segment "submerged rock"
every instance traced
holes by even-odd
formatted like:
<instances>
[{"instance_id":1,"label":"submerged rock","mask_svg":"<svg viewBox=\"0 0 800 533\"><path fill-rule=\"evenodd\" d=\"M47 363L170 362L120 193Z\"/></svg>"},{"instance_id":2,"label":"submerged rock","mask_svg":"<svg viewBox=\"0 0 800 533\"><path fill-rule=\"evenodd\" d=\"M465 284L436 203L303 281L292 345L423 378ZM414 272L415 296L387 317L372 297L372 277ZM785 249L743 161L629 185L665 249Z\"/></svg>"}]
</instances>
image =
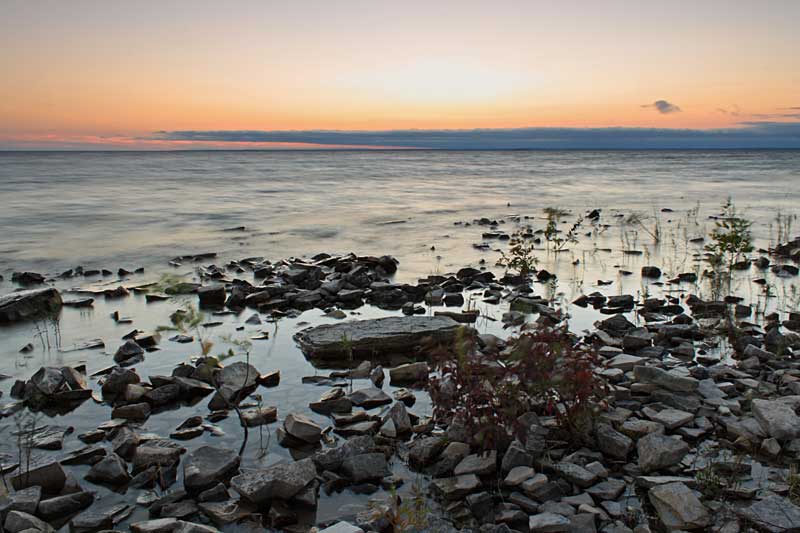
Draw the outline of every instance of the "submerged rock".
<instances>
[{"instance_id":1,"label":"submerged rock","mask_svg":"<svg viewBox=\"0 0 800 533\"><path fill-rule=\"evenodd\" d=\"M384 356L401 353L411 354L423 347L441 345L452 347L462 326L450 317L438 316L401 316L322 325L298 332L294 337L307 357L330 360L345 360L351 355L360 359Z\"/></svg>"}]
</instances>

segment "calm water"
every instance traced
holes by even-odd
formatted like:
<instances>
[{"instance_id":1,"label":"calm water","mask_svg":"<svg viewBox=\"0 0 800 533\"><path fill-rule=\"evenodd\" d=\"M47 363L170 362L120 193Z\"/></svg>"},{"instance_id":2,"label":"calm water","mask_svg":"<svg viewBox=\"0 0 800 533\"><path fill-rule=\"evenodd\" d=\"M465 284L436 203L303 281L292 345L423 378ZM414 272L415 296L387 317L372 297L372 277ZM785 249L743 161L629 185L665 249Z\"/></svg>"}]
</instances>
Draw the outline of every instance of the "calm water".
<instances>
[{"instance_id":1,"label":"calm water","mask_svg":"<svg viewBox=\"0 0 800 533\"><path fill-rule=\"evenodd\" d=\"M188 152L166 153L0 153L0 273L22 268L53 272L80 265L102 267L159 265L176 254L213 251L235 258L250 253L275 258L325 251L396 254L410 276L436 269L436 255L455 265L473 256L452 226L455 221L512 213L529 214L549 205L578 210L597 207L636 210L651 213L655 207L689 208L700 202L706 208L716 207L729 194L751 217L768 220L779 210L792 212L800 198L800 152L769 151L733 152ZM221 230L244 225L248 230L240 234Z\"/></svg>"},{"instance_id":2,"label":"calm water","mask_svg":"<svg viewBox=\"0 0 800 533\"><path fill-rule=\"evenodd\" d=\"M145 274L124 279L76 278L56 282L70 299L69 288L99 283L136 285L157 279L164 271L192 276L192 264L172 269L167 261L176 255L215 251L218 265L229 259L260 255L272 260L325 252L389 253L401 260L397 278L408 282L426 274L447 272L480 261L500 272L494 265L504 244L492 239L488 250L475 249L487 227L462 224L483 216L505 221L499 228L510 234L517 225L508 215L521 214L520 223L543 228L543 208L556 206L572 211L562 229L589 208L604 208L600 225L583 224L580 242L558 255L539 250L540 266L558 274L557 285L534 284L534 291L566 302L579 293L631 294L700 291L701 287L664 288L641 280L637 271L644 263L659 264L667 275L700 270L703 246L689 241L708 233L721 203L729 196L754 221L759 247L776 238L776 214L795 216L800 212L800 152L414 152L0 153L0 289L2 295L17 288L8 281L13 270L32 270L52 275L79 265L91 268L147 267ZM147 331L169 323L170 312L197 299L190 296L148 305L139 294L119 300L96 299L94 309L63 309L57 326L26 323L0 329L0 373L25 380L42 365L86 365L90 374L109 365L122 337L134 328ZM315 309L272 325L255 326L245 323L251 312L213 318L223 323L203 333L215 343L214 354L228 350L231 338L242 339L267 329L271 339L254 343L250 361L262 372L281 370L281 386L259 390L265 405L277 405L280 421L290 412L305 412L325 427L331 420L309 412L307 406L328 389L302 383L300 378L317 372L295 346L291 335L306 325L335 321ZM40 423L76 428L64 441L65 452L82 447L75 434L92 429L110 417L110 406L89 400L67 415L41 419ZM135 367L141 375L170 374L175 365L197 354L197 347L166 341L167 334L156 351ZM262 436L252 431L243 464L250 467L291 459L287 450L276 445L273 423ZM195 406L183 405L151 416L139 430L166 435L189 416L207 413L206 398ZM346 492L321 497L316 520L340 517L367 505L365 497ZM225 436L206 434L185 444L191 449L203 444L239 447L241 431L234 418L219 422ZM795 279L775 279L770 308L785 311L800 305ZM476 326L480 331L508 335L498 320L509 305L487 306L476 300L483 316ZM93 508L132 501L141 491L120 494L83 482L99 496ZM755 302L761 291L750 271L740 273L736 292ZM574 330L587 329L600 314L572 306L571 321ZM347 314L353 319L399 313L365 307ZM413 413L430 414L430 399L420 390ZM70 349L96 337L106 342L104 350ZM13 439L0 439L0 454L16 454ZM118 324L108 316L116 310L134 324ZM663 237L658 245L647 235L657 224ZM11 433L14 421L0 419L0 432ZM4 402L14 380L0 381ZM142 520L147 512L138 508L131 521ZM35 346L29 355L18 352L28 342ZM639 212L641 225L623 220ZM89 467L71 469L80 479ZM640 257L622 253L625 249L641 250ZM409 479L414 478L399 465L397 472ZM356 380L355 389L368 385L368 380ZM245 231L223 230L244 225ZM96 378L89 385L99 393Z\"/></svg>"}]
</instances>

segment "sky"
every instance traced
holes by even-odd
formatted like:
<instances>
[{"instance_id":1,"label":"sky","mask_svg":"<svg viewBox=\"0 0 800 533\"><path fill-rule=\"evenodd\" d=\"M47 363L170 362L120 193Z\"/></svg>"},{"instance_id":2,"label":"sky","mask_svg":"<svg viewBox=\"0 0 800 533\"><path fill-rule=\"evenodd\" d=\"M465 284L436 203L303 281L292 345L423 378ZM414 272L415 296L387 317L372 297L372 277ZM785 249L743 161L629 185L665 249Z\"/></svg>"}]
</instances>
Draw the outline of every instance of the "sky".
<instances>
[{"instance_id":1,"label":"sky","mask_svg":"<svg viewBox=\"0 0 800 533\"><path fill-rule=\"evenodd\" d=\"M139 149L353 147L474 148L723 148L727 147L800 148L800 1L794 0L606 0L380 1L243 1L0 0L0 149Z\"/></svg>"}]
</instances>

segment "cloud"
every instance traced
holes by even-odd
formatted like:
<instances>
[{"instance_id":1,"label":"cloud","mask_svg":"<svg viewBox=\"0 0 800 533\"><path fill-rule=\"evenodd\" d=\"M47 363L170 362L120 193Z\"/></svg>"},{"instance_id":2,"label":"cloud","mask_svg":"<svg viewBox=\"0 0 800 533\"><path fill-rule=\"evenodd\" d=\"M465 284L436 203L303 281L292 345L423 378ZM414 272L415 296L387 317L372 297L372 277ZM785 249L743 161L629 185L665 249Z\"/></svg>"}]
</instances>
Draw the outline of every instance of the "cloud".
<instances>
[{"instance_id":1,"label":"cloud","mask_svg":"<svg viewBox=\"0 0 800 533\"><path fill-rule=\"evenodd\" d=\"M189 130L156 132L145 139L152 141L198 143L285 143L305 144L324 147L351 146L379 148L392 147L462 150L562 150L578 149L601 150L626 149L755 149L775 148L792 149L800 148L800 122L749 121L735 127L720 129L687 129L622 127L604 128L527 128L448 130L395 130L373 131L315 130L299 131L229 130L213 131Z\"/></svg>"},{"instance_id":2,"label":"cloud","mask_svg":"<svg viewBox=\"0 0 800 533\"><path fill-rule=\"evenodd\" d=\"M659 113L664 114L669 114L674 113L681 112L681 108L676 105L669 102L665 100L658 100L650 104L643 105L640 107L647 108L655 108Z\"/></svg>"}]
</instances>

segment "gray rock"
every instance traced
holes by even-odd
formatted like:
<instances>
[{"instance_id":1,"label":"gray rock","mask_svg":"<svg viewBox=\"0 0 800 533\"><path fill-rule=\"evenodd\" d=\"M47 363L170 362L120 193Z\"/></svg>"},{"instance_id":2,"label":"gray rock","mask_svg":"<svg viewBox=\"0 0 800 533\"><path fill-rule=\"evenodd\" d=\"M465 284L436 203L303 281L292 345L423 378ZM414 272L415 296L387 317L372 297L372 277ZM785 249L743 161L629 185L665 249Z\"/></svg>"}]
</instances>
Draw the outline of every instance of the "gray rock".
<instances>
[{"instance_id":1,"label":"gray rock","mask_svg":"<svg viewBox=\"0 0 800 533\"><path fill-rule=\"evenodd\" d=\"M754 503L750 507L735 506L734 510L738 516L757 525L759 529L776 533L792 531L800 531L800 507L792 503L788 499L776 495L772 495Z\"/></svg>"},{"instance_id":2,"label":"gray rock","mask_svg":"<svg viewBox=\"0 0 800 533\"><path fill-rule=\"evenodd\" d=\"M432 491L444 499L449 501L461 499L476 491L481 487L481 483L478 477L473 474L444 478L432 479L431 486Z\"/></svg>"},{"instance_id":3,"label":"gray rock","mask_svg":"<svg viewBox=\"0 0 800 533\"><path fill-rule=\"evenodd\" d=\"M428 364L424 362L417 362L398 366L390 370L390 384L399 386L421 382L427 382L428 378L429 370Z\"/></svg>"},{"instance_id":4,"label":"gray rock","mask_svg":"<svg viewBox=\"0 0 800 533\"><path fill-rule=\"evenodd\" d=\"M781 440L789 440L795 438L800 437L800 417L798 417L791 405L777 400L768 400L756 399L752 401L752 411L754 416L766 433L772 437Z\"/></svg>"},{"instance_id":5,"label":"gray rock","mask_svg":"<svg viewBox=\"0 0 800 533\"><path fill-rule=\"evenodd\" d=\"M682 483L677 482L657 486L649 490L648 495L649 500L655 508L661 521L668 530L687 530L704 528L710 524L712 519L707 509L687 486Z\"/></svg>"},{"instance_id":6,"label":"gray rock","mask_svg":"<svg viewBox=\"0 0 800 533\"><path fill-rule=\"evenodd\" d=\"M444 437L436 436L433 436L415 440L411 444L409 451L409 461L412 467L422 468L433 463L445 447L447 443Z\"/></svg>"},{"instance_id":7,"label":"gray rock","mask_svg":"<svg viewBox=\"0 0 800 533\"><path fill-rule=\"evenodd\" d=\"M312 410L320 414L343 413L349 413L352 409L352 403L350 399L346 397L345 391L340 387L336 387L323 394L317 402L312 402L308 405Z\"/></svg>"},{"instance_id":8,"label":"gray rock","mask_svg":"<svg viewBox=\"0 0 800 533\"><path fill-rule=\"evenodd\" d=\"M131 479L127 469L127 466L122 458L115 454L111 453L92 466L85 478L89 481L114 485L121 485L126 483Z\"/></svg>"},{"instance_id":9,"label":"gray rock","mask_svg":"<svg viewBox=\"0 0 800 533\"><path fill-rule=\"evenodd\" d=\"M462 326L452 318L440 316L401 316L321 325L299 332L293 337L307 356L320 359L345 359L350 355L360 359L401 353L405 354L412 353L421 347L436 344L450 346L455 342L457 333ZM346 343L341 341L347 339Z\"/></svg>"},{"instance_id":10,"label":"gray rock","mask_svg":"<svg viewBox=\"0 0 800 533\"><path fill-rule=\"evenodd\" d=\"M27 533L31 532L54 533L56 530L48 524L35 516L19 511L10 511L5 518L4 527L4 531L10 533L19 533L24 531Z\"/></svg>"},{"instance_id":11,"label":"gray rock","mask_svg":"<svg viewBox=\"0 0 800 533\"><path fill-rule=\"evenodd\" d=\"M74 515L80 511L90 506L94 500L94 495L89 492L80 491L40 501L36 515L52 523Z\"/></svg>"},{"instance_id":12,"label":"gray rock","mask_svg":"<svg viewBox=\"0 0 800 533\"><path fill-rule=\"evenodd\" d=\"M375 449L375 442L371 436L357 436L346 441L340 446L336 448L330 448L316 453L312 458L315 464L322 470L334 471L339 470L343 462L346 458L371 452Z\"/></svg>"},{"instance_id":13,"label":"gray rock","mask_svg":"<svg viewBox=\"0 0 800 533\"><path fill-rule=\"evenodd\" d=\"M315 423L309 418L301 414L294 413L287 416L284 422L284 429L292 437L309 444L315 444L319 442L322 430L320 426Z\"/></svg>"},{"instance_id":14,"label":"gray rock","mask_svg":"<svg viewBox=\"0 0 800 533\"><path fill-rule=\"evenodd\" d=\"M128 339L125 343L118 348L114 355L114 361L118 363L124 363L134 359L140 359L144 354L144 349L133 339Z\"/></svg>"},{"instance_id":15,"label":"gray rock","mask_svg":"<svg viewBox=\"0 0 800 533\"><path fill-rule=\"evenodd\" d=\"M658 411L654 409L646 407L643 411L645 415L653 421L662 424L666 429L673 430L683 426L689 425L693 422L694 418L693 414L688 412L672 408L668 408Z\"/></svg>"},{"instance_id":16,"label":"gray rock","mask_svg":"<svg viewBox=\"0 0 800 533\"><path fill-rule=\"evenodd\" d=\"M61 308L63 303L60 294L54 287L38 289L19 291L0 296L0 323L8 323L17 322L39 317L56 314Z\"/></svg>"},{"instance_id":17,"label":"gray rock","mask_svg":"<svg viewBox=\"0 0 800 533\"><path fill-rule=\"evenodd\" d=\"M365 409L371 409L379 406L388 404L392 402L391 397L387 395L384 391L375 387L370 387L363 389L357 390L351 393L348 397L352 403L352 404Z\"/></svg>"},{"instance_id":18,"label":"gray rock","mask_svg":"<svg viewBox=\"0 0 800 533\"><path fill-rule=\"evenodd\" d=\"M235 362L222 368L216 376L218 387L217 391L209 402L209 409L214 410L228 409L233 403L237 404L242 401L244 397L252 393L257 388L257 381L260 375L258 371L255 367L244 362Z\"/></svg>"},{"instance_id":19,"label":"gray rock","mask_svg":"<svg viewBox=\"0 0 800 533\"><path fill-rule=\"evenodd\" d=\"M548 512L532 515L529 519L529 531L532 533L556 533L569 531L570 525L570 520L562 515Z\"/></svg>"},{"instance_id":20,"label":"gray rock","mask_svg":"<svg viewBox=\"0 0 800 533\"><path fill-rule=\"evenodd\" d=\"M258 505L276 498L286 500L291 498L299 492L316 477L316 469L311 459L305 459L293 463L279 464L255 471L246 471L232 478L231 483L232 488L249 501Z\"/></svg>"},{"instance_id":21,"label":"gray rock","mask_svg":"<svg viewBox=\"0 0 800 533\"><path fill-rule=\"evenodd\" d=\"M695 378L681 376L656 367L648 366L634 366L634 376L637 381L645 383L650 383L663 388L676 392L692 392L698 389L699 383Z\"/></svg>"},{"instance_id":22,"label":"gray rock","mask_svg":"<svg viewBox=\"0 0 800 533\"><path fill-rule=\"evenodd\" d=\"M243 410L241 411L242 419L247 427L255 427L275 422L277 419L277 408L273 406L263 406Z\"/></svg>"},{"instance_id":23,"label":"gray rock","mask_svg":"<svg viewBox=\"0 0 800 533\"><path fill-rule=\"evenodd\" d=\"M602 452L610 457L621 460L625 460L632 449L634 444L632 439L625 435L617 431L607 424L598 424L596 431L596 436L599 448Z\"/></svg>"},{"instance_id":24,"label":"gray rock","mask_svg":"<svg viewBox=\"0 0 800 533\"><path fill-rule=\"evenodd\" d=\"M567 462L561 462L553 465L553 469L557 472L559 476L576 485L582 488L587 488L596 482L598 478L598 475L576 464Z\"/></svg>"},{"instance_id":25,"label":"gray rock","mask_svg":"<svg viewBox=\"0 0 800 533\"><path fill-rule=\"evenodd\" d=\"M149 404L145 402L130 404L117 407L112 410L112 418L140 421L146 420L149 416L151 411L151 408Z\"/></svg>"},{"instance_id":26,"label":"gray rock","mask_svg":"<svg viewBox=\"0 0 800 533\"><path fill-rule=\"evenodd\" d=\"M4 511L13 510L19 511L30 514L35 514L42 495L41 487L37 486L33 486L25 489L7 494L8 501L3 500L0 504L0 508Z\"/></svg>"},{"instance_id":27,"label":"gray rock","mask_svg":"<svg viewBox=\"0 0 800 533\"><path fill-rule=\"evenodd\" d=\"M638 461L639 467L645 473L669 467L678 464L689 451L689 447L684 441L677 437L671 437L656 433L650 433L637 441Z\"/></svg>"},{"instance_id":28,"label":"gray rock","mask_svg":"<svg viewBox=\"0 0 800 533\"><path fill-rule=\"evenodd\" d=\"M459 476L467 474L475 474L479 476L487 476L496 474L497 466L496 451L493 450L485 454L473 454L466 457L456 466L453 472L455 476Z\"/></svg>"},{"instance_id":29,"label":"gray rock","mask_svg":"<svg viewBox=\"0 0 800 533\"><path fill-rule=\"evenodd\" d=\"M23 472L19 472L10 478L10 481L15 490L20 490L35 486L41 487L42 492L49 494L57 494L61 492L65 485L67 479L66 474L60 464L56 462L52 462L30 468Z\"/></svg>"},{"instance_id":30,"label":"gray rock","mask_svg":"<svg viewBox=\"0 0 800 533\"><path fill-rule=\"evenodd\" d=\"M391 474L385 457L383 453L368 453L366 454L351 456L344 459L341 466L341 472L348 478L357 483L361 483L380 479Z\"/></svg>"},{"instance_id":31,"label":"gray rock","mask_svg":"<svg viewBox=\"0 0 800 533\"><path fill-rule=\"evenodd\" d=\"M395 402L384 417L382 421L383 426L380 433L391 438L395 438L409 434L412 428L410 417L404 405L399 402ZM383 430L386 426L386 431Z\"/></svg>"},{"instance_id":32,"label":"gray rock","mask_svg":"<svg viewBox=\"0 0 800 533\"><path fill-rule=\"evenodd\" d=\"M236 451L221 447L203 446L190 453L184 465L184 486L188 492L197 493L210 488L221 482L226 482L238 471L240 459Z\"/></svg>"}]
</instances>

